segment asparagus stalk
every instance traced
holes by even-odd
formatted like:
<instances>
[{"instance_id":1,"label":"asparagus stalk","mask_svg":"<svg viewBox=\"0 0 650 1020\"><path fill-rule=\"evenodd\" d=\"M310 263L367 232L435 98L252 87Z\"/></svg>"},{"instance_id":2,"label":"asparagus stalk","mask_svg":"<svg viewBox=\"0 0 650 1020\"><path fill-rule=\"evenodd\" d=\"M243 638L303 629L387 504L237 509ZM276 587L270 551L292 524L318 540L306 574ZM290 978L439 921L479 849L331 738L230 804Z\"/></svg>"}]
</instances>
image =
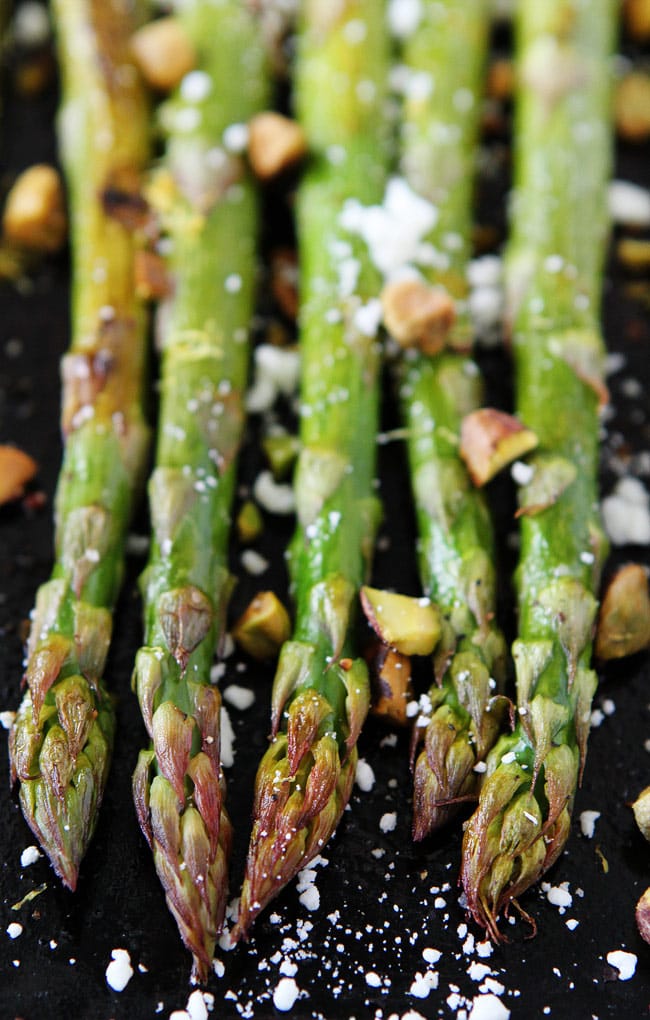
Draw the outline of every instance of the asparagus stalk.
<instances>
[{"instance_id":1,"label":"asparagus stalk","mask_svg":"<svg viewBox=\"0 0 650 1020\"><path fill-rule=\"evenodd\" d=\"M436 266L422 269L430 284L444 288L454 301L458 312L444 351L430 356L415 350L406 351L399 362L401 411L408 433L408 451L418 524L420 573L425 593L440 607L445 623L435 659L436 681L428 692L428 705L416 723L413 742L423 742L414 766L414 839L419 840L448 820L460 801L474 796L479 776L475 769L495 741L502 713L496 694L502 680L505 646L495 622L495 572L491 523L483 494L472 486L459 452L461 418L481 404L481 381L477 367L466 352L471 342L471 325L468 318L466 268L471 248L471 223L478 120L490 14L486 0L449 0L424 6L418 29L405 40L402 57L407 76L401 138L401 170L413 190L435 206L438 218L425 240L437 251ZM428 75L436 87L413 90L408 81L422 81Z\"/></svg>"},{"instance_id":2,"label":"asparagus stalk","mask_svg":"<svg viewBox=\"0 0 650 1020\"><path fill-rule=\"evenodd\" d=\"M56 558L51 579L39 589L28 645L27 689L10 736L11 777L20 781L20 800L26 819L64 883L74 890L81 860L92 835L108 771L114 731L114 710L102 676L111 634L111 608L117 596L123 572L124 541L135 494L143 472L148 441L141 405L145 351L145 317L134 293L133 270L136 228L145 212L139 192L139 176L148 152L147 107L137 74L129 61L128 39L133 28L133 5L125 0L55 0L54 9L63 82L60 141L69 185L72 228L72 342L62 364L64 457L56 495Z\"/></svg>"},{"instance_id":3,"label":"asparagus stalk","mask_svg":"<svg viewBox=\"0 0 650 1020\"><path fill-rule=\"evenodd\" d=\"M378 291L380 282L364 244L341 226L341 214L348 199L370 204L382 201L387 160L384 103L388 56L385 27L373 0L307 0L303 6L296 71L297 107L313 158L299 189L297 214L301 272L301 331L302 365L300 429L301 449L295 481L298 524L288 560L297 612L293 636L282 648L272 694L272 741L257 771L254 805L254 820L237 923L231 935L236 940L246 935L256 915L322 847L335 830L350 795L357 761L356 743L369 703L367 669L356 655L351 629L358 590L369 566L379 509L373 494L380 354L374 328L363 330L359 312Z\"/></svg>"},{"instance_id":4,"label":"asparagus stalk","mask_svg":"<svg viewBox=\"0 0 650 1020\"><path fill-rule=\"evenodd\" d=\"M267 104L269 88L263 43L257 22L237 0L214 5L185 0L177 5L181 23L198 54L198 69L188 76L163 111L168 143L164 163L151 189L172 247L168 262L173 294L161 310L162 377L156 465L148 486L154 539L142 583L145 607L145 646L138 652L133 678L151 745L140 753L132 784L139 822L153 852L156 869L184 943L193 956L193 975L205 983L225 910L231 827L224 805L225 788L220 757L220 695L210 683L210 669L232 586L228 570L228 543L237 454L243 431L243 400L248 364L248 328L254 307L258 216L254 185L242 157L229 154L220 144L228 125L245 123Z\"/></svg>"},{"instance_id":5,"label":"asparagus stalk","mask_svg":"<svg viewBox=\"0 0 650 1020\"><path fill-rule=\"evenodd\" d=\"M516 364L516 397L520 415L539 437L539 449L531 460L532 479L520 489L521 551L517 574L519 628L513 651L516 670L518 719L513 733L501 738L488 760L488 777L464 837L462 878L470 910L477 921L498 939L497 916L555 862L567 839L575 790L584 764L591 700L598 680L589 666L599 570L605 549L597 508L598 404L604 396L599 308L607 222L605 192L611 157L608 66L613 45L617 5L611 0L598 0L586 7L577 0L551 0L544 4L519 4L517 38L519 82L515 136L516 185L512 233L506 262Z\"/></svg>"}]
</instances>

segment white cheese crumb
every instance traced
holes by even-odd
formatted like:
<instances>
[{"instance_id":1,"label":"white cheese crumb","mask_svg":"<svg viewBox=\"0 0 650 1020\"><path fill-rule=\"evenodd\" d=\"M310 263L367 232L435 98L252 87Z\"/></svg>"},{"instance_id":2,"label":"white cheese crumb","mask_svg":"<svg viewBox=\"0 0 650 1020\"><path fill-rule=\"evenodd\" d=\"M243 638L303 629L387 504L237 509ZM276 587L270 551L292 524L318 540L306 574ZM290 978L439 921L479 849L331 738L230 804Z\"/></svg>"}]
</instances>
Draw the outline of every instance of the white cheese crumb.
<instances>
[{"instance_id":1,"label":"white cheese crumb","mask_svg":"<svg viewBox=\"0 0 650 1020\"><path fill-rule=\"evenodd\" d=\"M244 152L248 145L249 137L249 133L247 125L242 123L235 123L228 126L224 131L222 137L223 144L226 150L233 154L240 154Z\"/></svg>"},{"instance_id":2,"label":"white cheese crumb","mask_svg":"<svg viewBox=\"0 0 650 1020\"><path fill-rule=\"evenodd\" d=\"M111 951L112 960L107 966L105 974L108 985L116 992L122 992L129 982L134 973L129 954L127 950L119 948Z\"/></svg>"},{"instance_id":3,"label":"white cheese crumb","mask_svg":"<svg viewBox=\"0 0 650 1020\"><path fill-rule=\"evenodd\" d=\"M427 998L431 990L437 988L439 979L437 972L427 971L423 974L417 971L409 989L409 994L421 999Z\"/></svg>"},{"instance_id":4,"label":"white cheese crumb","mask_svg":"<svg viewBox=\"0 0 650 1020\"><path fill-rule=\"evenodd\" d=\"M604 698L601 704L603 712L606 716L610 716L614 714L616 710L616 706L614 701L609 698Z\"/></svg>"},{"instance_id":5,"label":"white cheese crumb","mask_svg":"<svg viewBox=\"0 0 650 1020\"><path fill-rule=\"evenodd\" d=\"M624 477L618 481L612 493L602 501L601 507L604 524L609 537L614 545L637 544L650 545L650 497L640 480L632 477Z\"/></svg>"},{"instance_id":6,"label":"white cheese crumb","mask_svg":"<svg viewBox=\"0 0 650 1020\"><path fill-rule=\"evenodd\" d=\"M237 293L241 290L242 284L242 279L240 275L235 273L231 273L225 278L224 285L226 291L233 294Z\"/></svg>"},{"instance_id":7,"label":"white cheese crumb","mask_svg":"<svg viewBox=\"0 0 650 1020\"><path fill-rule=\"evenodd\" d=\"M381 986L381 978L375 971L370 971L365 974L365 979L368 986L377 988Z\"/></svg>"},{"instance_id":8,"label":"white cheese crumb","mask_svg":"<svg viewBox=\"0 0 650 1020\"><path fill-rule=\"evenodd\" d=\"M289 484L276 482L271 472L267 470L261 472L254 481L253 494L259 505L269 512L279 515L285 515L293 513L295 509L295 499L293 487Z\"/></svg>"},{"instance_id":9,"label":"white cheese crumb","mask_svg":"<svg viewBox=\"0 0 650 1020\"><path fill-rule=\"evenodd\" d=\"M345 202L340 218L340 225L346 230L363 238L367 245L370 257L378 270L388 277L402 270L407 265L418 261L422 240L437 222L438 212L434 206L411 189L407 181L399 176L389 179L382 206L365 207L355 199L350 199Z\"/></svg>"},{"instance_id":10,"label":"white cheese crumb","mask_svg":"<svg viewBox=\"0 0 650 1020\"><path fill-rule=\"evenodd\" d=\"M511 1016L510 1011L495 994L485 994L474 998L472 1008L468 1020L507 1020Z\"/></svg>"},{"instance_id":11,"label":"white cheese crumb","mask_svg":"<svg viewBox=\"0 0 650 1020\"><path fill-rule=\"evenodd\" d=\"M373 769L364 758L359 758L356 769L355 780L358 787L364 792L368 792L372 790L375 782L375 775Z\"/></svg>"},{"instance_id":12,"label":"white cheese crumb","mask_svg":"<svg viewBox=\"0 0 650 1020\"><path fill-rule=\"evenodd\" d=\"M615 180L610 183L608 195L610 214L614 222L626 226L644 227L650 225L650 191L630 182L619 180Z\"/></svg>"},{"instance_id":13,"label":"white cheese crumb","mask_svg":"<svg viewBox=\"0 0 650 1020\"><path fill-rule=\"evenodd\" d=\"M186 1009L187 1013L191 1020L208 1020L208 1016L209 1010L203 994L199 989L195 989L190 995L187 1002Z\"/></svg>"},{"instance_id":14,"label":"white cheese crumb","mask_svg":"<svg viewBox=\"0 0 650 1020\"><path fill-rule=\"evenodd\" d=\"M493 952L493 948L492 943L488 940L484 941L476 944L476 953L479 958L487 958L491 956Z\"/></svg>"},{"instance_id":15,"label":"white cheese crumb","mask_svg":"<svg viewBox=\"0 0 650 1020\"><path fill-rule=\"evenodd\" d=\"M297 390L300 370L300 353L295 349L281 348L271 344L261 344L255 350L255 360L256 378L268 379L280 394L289 396Z\"/></svg>"},{"instance_id":16,"label":"white cheese crumb","mask_svg":"<svg viewBox=\"0 0 650 1020\"><path fill-rule=\"evenodd\" d=\"M487 976L491 973L491 968L486 964L473 960L467 970L468 975L471 980L478 982L482 981Z\"/></svg>"},{"instance_id":17,"label":"white cheese crumb","mask_svg":"<svg viewBox=\"0 0 650 1020\"><path fill-rule=\"evenodd\" d=\"M18 7L13 22L13 35L16 43L27 48L36 48L44 45L48 41L51 32L49 16L47 10L42 4L29 0Z\"/></svg>"},{"instance_id":18,"label":"white cheese crumb","mask_svg":"<svg viewBox=\"0 0 650 1020\"><path fill-rule=\"evenodd\" d=\"M240 558L242 565L248 573L254 576L258 576L265 572L269 566L269 561L263 557L260 553L252 549L246 549L241 554Z\"/></svg>"},{"instance_id":19,"label":"white cheese crumb","mask_svg":"<svg viewBox=\"0 0 650 1020\"><path fill-rule=\"evenodd\" d=\"M438 962L442 955L441 951L437 949L430 947L425 947L422 951L422 957L425 961L430 964L434 964Z\"/></svg>"},{"instance_id":20,"label":"white cheese crumb","mask_svg":"<svg viewBox=\"0 0 650 1020\"><path fill-rule=\"evenodd\" d=\"M622 981L627 981L634 975L637 963L637 957L635 954L621 950L607 952L607 962L618 971L618 979Z\"/></svg>"},{"instance_id":21,"label":"white cheese crumb","mask_svg":"<svg viewBox=\"0 0 650 1020\"><path fill-rule=\"evenodd\" d=\"M499 256L491 255L486 255L475 259L470 262L467 268L467 277L470 287L474 289L485 287L496 287L502 282L502 261Z\"/></svg>"},{"instance_id":22,"label":"white cheese crumb","mask_svg":"<svg viewBox=\"0 0 650 1020\"><path fill-rule=\"evenodd\" d=\"M318 888L314 885L310 885L299 897L300 903L308 910L313 912L319 909L320 903L320 894Z\"/></svg>"},{"instance_id":23,"label":"white cheese crumb","mask_svg":"<svg viewBox=\"0 0 650 1020\"><path fill-rule=\"evenodd\" d=\"M590 810L581 811L580 818L580 824L582 835L588 838L593 838L597 819L601 817L601 812Z\"/></svg>"},{"instance_id":24,"label":"white cheese crumb","mask_svg":"<svg viewBox=\"0 0 650 1020\"><path fill-rule=\"evenodd\" d=\"M535 472L534 467L522 461L516 461L512 464L511 471L511 475L516 484L521 485L527 485L531 482Z\"/></svg>"},{"instance_id":25,"label":"white cheese crumb","mask_svg":"<svg viewBox=\"0 0 650 1020\"><path fill-rule=\"evenodd\" d=\"M546 889L546 883L541 886L545 889L548 901L553 905L562 908L572 906L573 898L567 887L568 883L563 883L559 886L550 886Z\"/></svg>"},{"instance_id":26,"label":"white cheese crumb","mask_svg":"<svg viewBox=\"0 0 650 1020\"><path fill-rule=\"evenodd\" d=\"M206 72L199 70L193 70L186 74L180 82L179 90L181 98L186 102L195 103L201 102L208 96L212 88L212 81L210 77Z\"/></svg>"},{"instance_id":27,"label":"white cheese crumb","mask_svg":"<svg viewBox=\"0 0 650 1020\"><path fill-rule=\"evenodd\" d=\"M276 1009L284 1012L291 1010L299 995L299 989L294 978L284 977L283 976L274 990L273 995L273 1003Z\"/></svg>"},{"instance_id":28,"label":"white cheese crumb","mask_svg":"<svg viewBox=\"0 0 650 1020\"><path fill-rule=\"evenodd\" d=\"M387 12L387 21L389 30L396 39L405 39L412 35L418 27L422 16L422 7L421 0L389 0Z\"/></svg>"},{"instance_id":29,"label":"white cheese crumb","mask_svg":"<svg viewBox=\"0 0 650 1020\"><path fill-rule=\"evenodd\" d=\"M41 855L38 849L35 845L30 845L22 851L20 859L21 867L25 868L35 863L39 859Z\"/></svg>"},{"instance_id":30,"label":"white cheese crumb","mask_svg":"<svg viewBox=\"0 0 650 1020\"><path fill-rule=\"evenodd\" d=\"M220 715L220 749L222 765L226 768L230 768L234 763L235 754L234 749L234 732L227 709L222 704Z\"/></svg>"},{"instance_id":31,"label":"white cheese crumb","mask_svg":"<svg viewBox=\"0 0 650 1020\"><path fill-rule=\"evenodd\" d=\"M16 712L9 710L4 711L0 712L0 725L6 730L10 730L15 720Z\"/></svg>"},{"instance_id":32,"label":"white cheese crumb","mask_svg":"<svg viewBox=\"0 0 650 1020\"><path fill-rule=\"evenodd\" d=\"M516 759L516 755L514 751L509 751L502 755L501 760L502 764L508 764L513 763Z\"/></svg>"},{"instance_id":33,"label":"white cheese crumb","mask_svg":"<svg viewBox=\"0 0 650 1020\"><path fill-rule=\"evenodd\" d=\"M600 726L604 720L605 717L603 712L599 709L594 709L591 714L590 719L590 724L592 728L596 728Z\"/></svg>"},{"instance_id":34,"label":"white cheese crumb","mask_svg":"<svg viewBox=\"0 0 650 1020\"><path fill-rule=\"evenodd\" d=\"M571 918L565 922L567 928L571 931L575 930L579 925L580 922L577 919Z\"/></svg>"},{"instance_id":35,"label":"white cheese crumb","mask_svg":"<svg viewBox=\"0 0 650 1020\"><path fill-rule=\"evenodd\" d=\"M23 925L17 922L13 922L8 925L6 931L9 937L13 940L19 937L23 932Z\"/></svg>"},{"instance_id":36,"label":"white cheese crumb","mask_svg":"<svg viewBox=\"0 0 650 1020\"><path fill-rule=\"evenodd\" d=\"M370 338L375 337L379 329L382 319L383 313L381 300L374 298L361 305L354 314L353 319L354 324L357 329L362 335Z\"/></svg>"},{"instance_id":37,"label":"white cheese crumb","mask_svg":"<svg viewBox=\"0 0 650 1020\"><path fill-rule=\"evenodd\" d=\"M382 832L387 833L392 831L396 828L397 820L396 812L388 812L383 814L380 820L379 825Z\"/></svg>"},{"instance_id":38,"label":"white cheese crumb","mask_svg":"<svg viewBox=\"0 0 650 1020\"><path fill-rule=\"evenodd\" d=\"M255 701L255 694L252 690L236 684L232 684L224 689L223 694L224 699L240 711L244 711L251 707Z\"/></svg>"}]
</instances>

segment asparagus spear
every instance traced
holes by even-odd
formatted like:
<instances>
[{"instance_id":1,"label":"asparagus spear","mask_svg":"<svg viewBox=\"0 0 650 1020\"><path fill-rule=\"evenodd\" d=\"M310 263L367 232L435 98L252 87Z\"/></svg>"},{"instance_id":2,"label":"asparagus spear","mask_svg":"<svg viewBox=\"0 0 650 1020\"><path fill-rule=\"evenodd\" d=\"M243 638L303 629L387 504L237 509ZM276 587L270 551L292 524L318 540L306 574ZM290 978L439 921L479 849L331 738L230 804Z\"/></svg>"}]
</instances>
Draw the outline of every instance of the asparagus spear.
<instances>
[{"instance_id":1,"label":"asparagus spear","mask_svg":"<svg viewBox=\"0 0 650 1020\"><path fill-rule=\"evenodd\" d=\"M378 291L378 278L364 245L341 226L341 214L348 199L371 204L382 200L387 162L384 108L388 42L374 0L309 0L303 5L296 70L298 114L313 156L298 193L298 233L301 262L301 331L302 365L300 431L302 445L295 482L298 524L290 551L290 570L297 611L293 638L283 645L272 694L272 741L257 771L253 826L237 923L231 935L236 940L246 935L256 915L324 845L336 827L350 795L357 760L356 741L370 702L366 666L356 655L351 629L357 593L369 564L379 509L373 493L380 356L374 328L363 330L361 311Z\"/></svg>"},{"instance_id":2,"label":"asparagus spear","mask_svg":"<svg viewBox=\"0 0 650 1020\"><path fill-rule=\"evenodd\" d=\"M248 327L254 307L256 233L258 222L255 189L242 157L228 154L220 144L228 125L245 123L267 104L269 91L262 38L255 20L238 0L213 5L187 0L177 5L181 24L198 52L198 69L185 78L163 114L168 139L164 165L151 186L172 246L168 264L173 294L161 311L162 383L156 465L148 487L154 539L142 583L145 607L145 646L138 651L133 680L152 745L140 753L132 784L139 822L153 852L155 866L184 943L193 956L193 975L205 983L224 914L232 828L224 806L225 789L220 758L220 695L208 680L232 585L226 564L237 451L243 430L243 398L248 365Z\"/></svg>"},{"instance_id":3,"label":"asparagus spear","mask_svg":"<svg viewBox=\"0 0 650 1020\"><path fill-rule=\"evenodd\" d=\"M102 676L111 634L111 609L120 587L126 529L145 461L148 437L141 406L145 345L145 316L133 292L134 231L145 211L139 192L139 176L148 151L147 108L137 74L129 63L128 39L133 27L133 5L123 0L56 0L54 9L63 82L61 141L70 192L73 261L72 342L62 366L64 456L56 497L56 558L51 579L39 589L28 645L27 689L10 736L11 777L20 781L20 799L24 815L64 883L74 890L81 860L93 832L109 766L114 730L114 710Z\"/></svg>"},{"instance_id":4,"label":"asparagus spear","mask_svg":"<svg viewBox=\"0 0 650 1020\"><path fill-rule=\"evenodd\" d=\"M611 154L608 66L613 44L617 5L611 0L597 0L587 7L576 0L551 0L544 4L519 4L517 28L519 86L515 135L516 193L506 269L516 357L516 396L520 415L539 436L539 449L530 462L533 477L520 490L521 552L517 575L519 628L513 651L516 670L518 719L513 734L502 737L491 754L479 805L465 832L462 877L469 908L477 921L498 939L497 915L553 864L567 840L574 793L584 763L591 701L598 680L589 666L596 601L594 596L605 545L597 511L598 404L605 394L602 379L603 348L598 319L607 223L605 193Z\"/></svg>"},{"instance_id":5,"label":"asparagus spear","mask_svg":"<svg viewBox=\"0 0 650 1020\"><path fill-rule=\"evenodd\" d=\"M401 169L411 188L437 208L437 221L425 239L438 253L435 267L422 269L430 284L444 288L456 303L457 315L445 351L431 356L411 349L399 359L401 416L408 428L408 450L418 524L420 572L425 593L435 601L446 619L435 659L436 682L428 693L429 704L415 726L414 739L424 742L414 766L414 839L421 839L449 819L459 800L474 795L479 775L474 769L496 740L501 713L495 697L503 674L504 641L495 623L495 575L492 530L484 498L472 485L458 451L462 417L480 404L481 382L477 367L466 352L471 342L471 327L466 309L466 267L470 252L472 204L479 108L489 25L489 5L483 0L447 0L440 4L424 5L418 29L405 40L402 57L407 76L401 138ZM434 81L436 87L413 90L408 82Z\"/></svg>"}]
</instances>

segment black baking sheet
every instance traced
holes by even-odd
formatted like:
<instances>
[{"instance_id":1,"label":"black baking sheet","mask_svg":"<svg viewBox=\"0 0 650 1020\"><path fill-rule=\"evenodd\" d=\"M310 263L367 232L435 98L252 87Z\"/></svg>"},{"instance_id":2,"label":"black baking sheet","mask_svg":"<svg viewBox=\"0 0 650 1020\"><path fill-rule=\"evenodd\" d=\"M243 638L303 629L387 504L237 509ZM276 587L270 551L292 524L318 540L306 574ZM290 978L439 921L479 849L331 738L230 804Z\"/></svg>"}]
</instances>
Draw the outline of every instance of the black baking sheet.
<instances>
[{"instance_id":1,"label":"black baking sheet","mask_svg":"<svg viewBox=\"0 0 650 1020\"><path fill-rule=\"evenodd\" d=\"M476 946L483 936L465 916L457 883L460 847L458 824L416 848L409 839L411 801L407 735L386 742L387 731L372 720L362 735L359 753L371 764L377 781L369 793L354 789L350 807L317 869L320 907L312 912L301 902L294 882L257 921L251 942L229 953L217 951L224 972L209 982L216 1018L276 1016L271 996L284 972L293 973L301 994L289 1015L294 1018L385 1018L414 1012L428 1018L467 1014L480 990L496 992L513 1017L643 1017L650 1002L650 949L635 932L634 904L650 880L650 849L636 829L629 803L650 780L650 669L647 658L639 656L604 670L595 703L603 709L603 722L591 732L584 782L577 798L572 836L547 881L570 892L573 903L562 911L539 886L522 898L522 906L538 921L537 937L521 919L507 928L510 941L483 958ZM0 1019L142 1020L186 1008L190 963L164 902L131 802L130 777L145 735L129 684L133 657L140 640L140 605L135 582L144 560L131 556L106 677L117 701L118 726L114 761L97 831L84 863L76 895L63 890L44 858L23 869L20 852L35 842L5 781L0 781L0 865L2 870L0 930ZM20 503L0 509L0 710L16 709L20 696L22 641L36 586L47 578L51 561L52 499L60 457L58 362L68 340L67 261L63 255L36 269L27 285L0 285L0 442L16 442L40 462L37 486L48 498L42 510ZM625 365L610 379L615 413L604 436L603 490L612 488L616 466L649 450L650 323L643 296L628 294L630 281L614 263L605 290L605 322L609 349L624 353ZM254 772L267 740L271 671L236 653L228 661L222 687L235 682L255 691L255 703L246 711L229 710L236 737L235 767L228 771L229 807L236 833L231 879L234 896L242 879ZM400 445L381 447L381 491L387 506L373 576L377 583L417 593L412 514ZM54 90L32 100L16 99L8 89L0 150L3 181L31 161L54 158ZM287 592L282 551L291 532L291 520L268 516L260 550L272 565L261 580L246 575L234 544L232 568L240 579L233 601L233 617L262 584ZM501 531L503 608L512 633L512 602L508 586L514 556L506 540L512 526L512 493L507 479L496 482L492 494ZM622 147L618 154L618 175L650 185L650 147ZM501 350L483 357L493 400L510 401L507 354ZM135 973L122 994L110 990L104 976L115 948L128 949ZM484 215L499 223L505 180L502 174L483 182ZM606 955L620 948L637 956L636 971L629 981L619 980ZM248 485L262 464L253 432L243 452L241 486ZM427 970L437 972L438 986L422 999L410 991ZM600 811L592 839L581 836L578 819L582 810ZM649 559L647 548L616 551L609 563ZM507 151L497 138L491 165L507 167ZM379 820L395 812L396 827L384 833ZM5 931L15 921L24 927L15 941ZM16 910L12 906L40 887L40 894ZM142 510L134 530L146 533L146 519ZM388 401L384 425L395 424Z\"/></svg>"}]
</instances>

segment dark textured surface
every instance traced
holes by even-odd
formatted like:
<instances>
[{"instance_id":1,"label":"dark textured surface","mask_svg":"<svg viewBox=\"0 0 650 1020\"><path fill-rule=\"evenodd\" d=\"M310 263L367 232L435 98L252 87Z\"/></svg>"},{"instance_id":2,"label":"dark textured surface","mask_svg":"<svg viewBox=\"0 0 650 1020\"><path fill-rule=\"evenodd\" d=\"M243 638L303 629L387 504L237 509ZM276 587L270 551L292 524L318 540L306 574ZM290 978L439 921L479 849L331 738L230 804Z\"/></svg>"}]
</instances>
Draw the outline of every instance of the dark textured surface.
<instances>
[{"instance_id":1,"label":"dark textured surface","mask_svg":"<svg viewBox=\"0 0 650 1020\"><path fill-rule=\"evenodd\" d=\"M629 803L650 780L650 664L639 656L603 671L596 705L609 698L615 709L591 734L585 778L576 803L574 830L566 850L548 878L552 884L566 883L574 901L562 916L538 887L523 898L522 905L538 922L536 939L522 920L507 929L512 940L481 961L457 926L467 923L456 886L460 845L458 826L415 848L411 843L408 739L400 735L395 747L381 746L385 731L372 722L361 737L360 753L373 767L377 779L371 792L356 791L337 835L323 854L330 864L317 868L320 909L310 913L291 886L258 921L251 942L231 953L218 952L226 973L210 982L217 1017L276 1016L270 995L281 977L279 966L285 956L297 966L295 980L304 993L289 1015L297 1019L400 1017L411 1008L426 1017L451 1016L450 994L471 1000L480 990L468 971L473 960L489 965L513 1017L643 1017L650 1005L650 949L635 932L634 903L650 880L650 849L636 830ZM135 580L144 562L133 557L117 615L107 679L117 701L118 727L114 763L96 836L84 863L76 895L64 892L44 859L22 870L20 852L34 841L5 782L0 782L0 1020L71 1017L77 1020L142 1020L186 1006L190 963L164 905L148 850L139 832L131 802L130 777L144 733L129 684L132 659L140 639L140 609ZM58 361L67 341L66 263L64 256L38 269L28 290L0 284L0 441L17 443L40 461L37 485L49 497L45 509L33 512L20 503L0 509L0 710L16 709L20 695L22 640L36 587L50 570L52 497L60 455L58 432ZM605 319L609 347L626 353L626 365L611 380L615 412L604 441L603 491L610 490L615 474L611 465L650 447L648 407L650 331L647 302L626 297L627 282L618 272L607 284ZM232 871L233 896L242 877L254 773L267 739L271 672L233 655L221 686L237 682L256 691L255 704L245 712L229 709L236 737L236 763L229 776L229 805L236 832ZM374 582L416 592L411 509L398 443L381 449L381 482L388 512L375 565ZM52 158L54 96L9 104L3 124L2 180L30 160ZM260 550L273 564L261 579L250 578L239 566L239 548L233 547L233 570L240 577L232 615L263 585L286 592L282 551L292 528L289 520L269 517ZM512 496L508 481L500 480L492 492L501 524L506 627L514 628L507 580L512 561L506 542ZM136 972L123 994L112 993L104 978L112 948L128 948ZM650 152L647 146L619 152L619 176L650 184ZM423 1000L408 993L416 974L428 968L421 952L427 947L439 949L438 986ZM506 354L496 352L485 360L495 399L508 400ZM638 955L636 975L622 983L605 961L607 952L622 948ZM251 439L243 456L241 485L250 481L261 462ZM600 811L593 840L581 837L578 816L583 809ZM649 558L647 548L618 551L610 563ZM384 812L396 812L396 829L383 833L379 824ZM11 906L45 882L46 890L16 911ZM4 931L15 920L25 927L15 942ZM502 187L486 188L486 205L499 201ZM630 396L629 377L643 382L639 396ZM367 972L379 975L380 987L367 983ZM580 922L573 932L565 924L570 917Z\"/></svg>"}]
</instances>

